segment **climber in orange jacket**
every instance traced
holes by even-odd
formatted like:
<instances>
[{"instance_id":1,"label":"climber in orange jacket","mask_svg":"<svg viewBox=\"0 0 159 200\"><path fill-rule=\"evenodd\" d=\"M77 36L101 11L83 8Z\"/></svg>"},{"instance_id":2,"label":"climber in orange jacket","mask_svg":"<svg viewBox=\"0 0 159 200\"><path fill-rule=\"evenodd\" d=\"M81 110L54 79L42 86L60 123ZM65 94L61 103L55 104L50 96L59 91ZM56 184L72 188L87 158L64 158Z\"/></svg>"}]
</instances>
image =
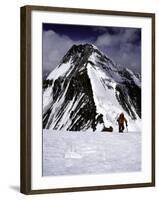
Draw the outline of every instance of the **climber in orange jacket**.
<instances>
[{"instance_id":1,"label":"climber in orange jacket","mask_svg":"<svg viewBox=\"0 0 159 200\"><path fill-rule=\"evenodd\" d=\"M124 113L121 113L118 118L117 120L119 127L119 132L123 132L125 127L124 128L124 123L125 121L126 127L128 126L127 121L127 120L124 115Z\"/></svg>"}]
</instances>

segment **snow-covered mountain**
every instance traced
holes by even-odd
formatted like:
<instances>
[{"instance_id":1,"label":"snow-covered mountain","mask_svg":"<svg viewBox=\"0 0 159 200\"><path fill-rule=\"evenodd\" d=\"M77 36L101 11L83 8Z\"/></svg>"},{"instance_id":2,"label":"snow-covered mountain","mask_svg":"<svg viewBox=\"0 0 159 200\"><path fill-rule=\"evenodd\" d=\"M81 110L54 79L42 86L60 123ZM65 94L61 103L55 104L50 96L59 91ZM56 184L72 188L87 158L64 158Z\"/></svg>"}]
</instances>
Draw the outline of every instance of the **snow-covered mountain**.
<instances>
[{"instance_id":1,"label":"snow-covered mountain","mask_svg":"<svg viewBox=\"0 0 159 200\"><path fill-rule=\"evenodd\" d=\"M109 57L105 55L96 47L90 44L85 44L81 45L73 45L63 58L58 66L51 72L43 83L43 128L47 129L77 131L101 131L104 126L107 127L112 126L115 130L117 127L117 116L122 112L124 112L129 124L129 130L133 131L140 130L141 122L141 78L139 74L135 74L131 70L126 68L124 69L119 68Z\"/></svg>"}]
</instances>

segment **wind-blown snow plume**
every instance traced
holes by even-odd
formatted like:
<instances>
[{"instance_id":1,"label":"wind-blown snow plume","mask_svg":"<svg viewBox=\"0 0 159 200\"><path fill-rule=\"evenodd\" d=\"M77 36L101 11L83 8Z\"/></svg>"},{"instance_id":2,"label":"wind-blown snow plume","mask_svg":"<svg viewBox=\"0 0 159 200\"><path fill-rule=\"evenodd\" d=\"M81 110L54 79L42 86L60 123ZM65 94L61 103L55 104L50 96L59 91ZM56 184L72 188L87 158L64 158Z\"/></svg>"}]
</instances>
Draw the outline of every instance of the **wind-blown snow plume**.
<instances>
[{"instance_id":1,"label":"wind-blown snow plume","mask_svg":"<svg viewBox=\"0 0 159 200\"><path fill-rule=\"evenodd\" d=\"M72 47L63 58L60 63L49 75L43 83L43 128L48 129L76 131L102 131L104 127L112 126L115 130L117 127L117 116L122 112L124 112L129 124L129 130L135 131L136 130L140 130L141 122L141 77L137 74L133 73L131 70L126 68L121 70L114 62L94 46L90 44L83 45L73 45Z\"/></svg>"}]
</instances>

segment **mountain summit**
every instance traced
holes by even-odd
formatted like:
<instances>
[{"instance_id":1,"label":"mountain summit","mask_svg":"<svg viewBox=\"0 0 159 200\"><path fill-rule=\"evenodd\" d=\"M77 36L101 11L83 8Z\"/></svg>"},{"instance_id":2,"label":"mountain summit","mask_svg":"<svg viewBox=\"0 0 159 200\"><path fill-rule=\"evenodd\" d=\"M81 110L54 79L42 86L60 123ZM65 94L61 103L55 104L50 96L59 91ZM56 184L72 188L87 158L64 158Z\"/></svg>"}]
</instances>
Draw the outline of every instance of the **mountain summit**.
<instances>
[{"instance_id":1,"label":"mountain summit","mask_svg":"<svg viewBox=\"0 0 159 200\"><path fill-rule=\"evenodd\" d=\"M141 110L141 77L137 75L127 68L123 69L119 68L109 57L105 55L96 47L90 44L83 44L79 45L73 45L63 58L60 63L49 75L43 83L43 128L48 129L75 131L100 131L104 129L102 128L111 126L115 129L117 116L122 112L124 112L129 122L130 129L135 130L139 130L140 126Z\"/></svg>"}]
</instances>

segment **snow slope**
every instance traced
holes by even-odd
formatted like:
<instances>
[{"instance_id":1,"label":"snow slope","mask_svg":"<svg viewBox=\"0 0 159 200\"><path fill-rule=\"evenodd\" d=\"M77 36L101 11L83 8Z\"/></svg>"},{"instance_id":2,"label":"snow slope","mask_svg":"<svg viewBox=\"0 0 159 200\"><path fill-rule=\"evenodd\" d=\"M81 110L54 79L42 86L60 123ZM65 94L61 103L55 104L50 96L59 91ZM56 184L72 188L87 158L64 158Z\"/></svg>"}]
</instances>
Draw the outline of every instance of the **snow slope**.
<instances>
[{"instance_id":1,"label":"snow slope","mask_svg":"<svg viewBox=\"0 0 159 200\"><path fill-rule=\"evenodd\" d=\"M88 132L65 132L50 130L43 130L43 176L69 175L88 174L116 173L125 172L133 172L141 170L141 132L134 132L119 134L120 133L96 132L92 133Z\"/></svg>"},{"instance_id":2,"label":"snow slope","mask_svg":"<svg viewBox=\"0 0 159 200\"><path fill-rule=\"evenodd\" d=\"M96 112L103 115L103 118L105 126L108 127L112 126L116 132L118 130L118 126L115 126L117 118L121 112L122 110L124 113L126 118L128 121L129 126L129 130L134 131L140 131L141 129L141 120L136 113L132 105L131 108L134 112L136 115L136 120L132 120L128 113L124 112L123 109L122 105L120 104L116 97L117 93L116 88L117 82L116 82L111 78L102 70L97 66L96 65L92 66L89 62L87 65L87 72L90 79L91 84L95 103L96 107ZM99 130L97 126L97 131L101 131L99 126Z\"/></svg>"}]
</instances>

